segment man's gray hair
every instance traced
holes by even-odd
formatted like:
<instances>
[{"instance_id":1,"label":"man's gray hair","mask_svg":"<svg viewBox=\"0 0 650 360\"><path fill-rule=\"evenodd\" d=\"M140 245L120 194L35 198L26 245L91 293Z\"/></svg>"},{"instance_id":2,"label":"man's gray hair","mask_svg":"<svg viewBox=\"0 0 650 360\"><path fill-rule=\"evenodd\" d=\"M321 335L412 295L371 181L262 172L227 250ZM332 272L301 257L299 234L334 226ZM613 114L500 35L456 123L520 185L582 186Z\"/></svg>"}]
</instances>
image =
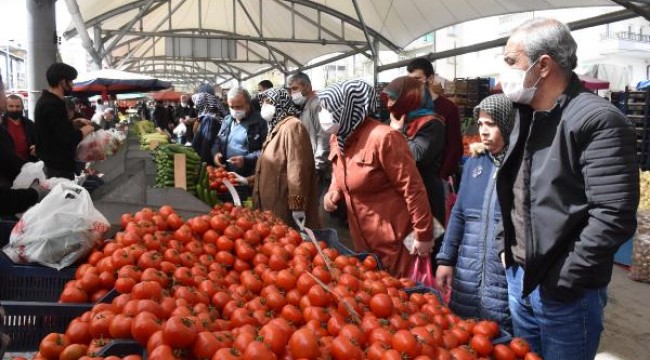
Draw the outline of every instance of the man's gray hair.
<instances>
[{"instance_id":1,"label":"man's gray hair","mask_svg":"<svg viewBox=\"0 0 650 360\"><path fill-rule=\"evenodd\" d=\"M308 75L303 72L298 72L291 76L288 80L288 84L293 84L291 83L296 82L301 85L306 86L311 86L311 81Z\"/></svg>"},{"instance_id":2,"label":"man's gray hair","mask_svg":"<svg viewBox=\"0 0 650 360\"><path fill-rule=\"evenodd\" d=\"M515 29L513 33L521 35L521 41L524 51L531 63L537 60L543 55L548 55L559 64L566 76L570 76L573 70L577 65L577 45L568 26L555 19L543 18L534 18L524 23Z\"/></svg>"},{"instance_id":3,"label":"man's gray hair","mask_svg":"<svg viewBox=\"0 0 650 360\"><path fill-rule=\"evenodd\" d=\"M251 98L250 94L246 89L241 86L235 86L229 90L227 95L229 100L236 96L242 94L248 104L251 102Z\"/></svg>"}]
</instances>

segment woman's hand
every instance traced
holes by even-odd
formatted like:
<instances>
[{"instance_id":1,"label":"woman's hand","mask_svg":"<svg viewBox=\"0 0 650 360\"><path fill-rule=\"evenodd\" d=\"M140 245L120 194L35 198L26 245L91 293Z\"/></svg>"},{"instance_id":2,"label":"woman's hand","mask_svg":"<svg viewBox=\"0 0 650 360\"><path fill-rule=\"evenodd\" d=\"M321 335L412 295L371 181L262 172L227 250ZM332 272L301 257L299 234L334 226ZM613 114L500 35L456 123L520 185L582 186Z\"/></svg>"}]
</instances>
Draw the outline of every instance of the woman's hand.
<instances>
[{"instance_id":1,"label":"woman's hand","mask_svg":"<svg viewBox=\"0 0 650 360\"><path fill-rule=\"evenodd\" d=\"M406 115L403 115L400 119L396 119L394 115L391 112L390 117L390 127L398 131L403 131L404 125L406 119Z\"/></svg>"},{"instance_id":2,"label":"woman's hand","mask_svg":"<svg viewBox=\"0 0 650 360\"><path fill-rule=\"evenodd\" d=\"M445 293L451 290L454 268L453 266L449 266L439 265L436 272L436 281L439 288Z\"/></svg>"},{"instance_id":3,"label":"woman's hand","mask_svg":"<svg viewBox=\"0 0 650 360\"><path fill-rule=\"evenodd\" d=\"M330 190L325 194L324 199L324 209L329 212L333 212L337 209L338 205L337 205L340 199L340 192L336 190Z\"/></svg>"},{"instance_id":4,"label":"woman's hand","mask_svg":"<svg viewBox=\"0 0 650 360\"><path fill-rule=\"evenodd\" d=\"M234 175L236 180L237 180L237 183L243 185L248 185L249 183L247 178L240 175L234 172L230 172L228 173Z\"/></svg>"}]
</instances>

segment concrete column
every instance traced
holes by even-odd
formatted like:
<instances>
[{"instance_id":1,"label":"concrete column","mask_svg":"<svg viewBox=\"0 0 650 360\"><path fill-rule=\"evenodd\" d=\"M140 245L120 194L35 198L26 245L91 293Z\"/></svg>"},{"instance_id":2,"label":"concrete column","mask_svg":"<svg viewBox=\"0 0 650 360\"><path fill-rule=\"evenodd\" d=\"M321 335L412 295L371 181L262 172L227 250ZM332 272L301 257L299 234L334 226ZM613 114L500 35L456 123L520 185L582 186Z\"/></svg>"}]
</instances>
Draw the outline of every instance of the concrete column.
<instances>
[{"instance_id":1,"label":"concrete column","mask_svg":"<svg viewBox=\"0 0 650 360\"><path fill-rule=\"evenodd\" d=\"M29 95L29 116L33 119L35 105L40 95L41 90L47 87L46 72L49 66L56 61L57 52L56 35L55 4L56 0L26 0L27 12L27 53L26 70Z\"/></svg>"}]
</instances>

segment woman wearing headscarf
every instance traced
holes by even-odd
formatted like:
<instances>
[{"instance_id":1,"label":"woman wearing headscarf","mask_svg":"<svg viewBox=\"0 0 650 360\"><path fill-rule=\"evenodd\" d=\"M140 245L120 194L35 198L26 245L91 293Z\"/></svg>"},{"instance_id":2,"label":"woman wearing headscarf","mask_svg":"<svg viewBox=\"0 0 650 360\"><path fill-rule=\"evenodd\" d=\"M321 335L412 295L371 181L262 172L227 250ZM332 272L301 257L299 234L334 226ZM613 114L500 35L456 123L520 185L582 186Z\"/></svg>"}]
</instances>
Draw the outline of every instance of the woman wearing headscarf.
<instances>
[{"instance_id":1,"label":"woman wearing headscarf","mask_svg":"<svg viewBox=\"0 0 650 360\"><path fill-rule=\"evenodd\" d=\"M400 132L406 137L410 151L415 161L427 191L428 199L433 215L443 225L445 220L444 183L439 176L445 145L445 127L444 120L433 112L433 102L430 93L423 83L405 75L390 82L383 91L387 96L388 109L391 114L391 127Z\"/></svg>"},{"instance_id":2,"label":"woman wearing headscarf","mask_svg":"<svg viewBox=\"0 0 650 360\"><path fill-rule=\"evenodd\" d=\"M198 130L195 134L192 142L192 146L202 159L202 161L214 166L214 159L211 152L211 146L220 130L221 124L223 117L223 109L219 100L214 95L204 92L200 92L192 96L192 101L194 102L200 124Z\"/></svg>"},{"instance_id":3,"label":"woman wearing headscarf","mask_svg":"<svg viewBox=\"0 0 650 360\"><path fill-rule=\"evenodd\" d=\"M311 228L321 228L318 210L319 200L315 166L309 134L298 117L299 109L292 103L290 95L285 89L273 88L258 94L261 107L261 115L268 125L268 134L256 164L255 175L245 178L235 174L240 182L251 184L253 188L253 201L255 207L264 210L270 210L287 224L294 227L301 225Z\"/></svg>"},{"instance_id":4,"label":"woman wearing headscarf","mask_svg":"<svg viewBox=\"0 0 650 360\"><path fill-rule=\"evenodd\" d=\"M438 284L442 290L451 290L450 308L461 317L490 319L498 322L502 329L512 332L512 327L508 301L508 293L505 270L500 260L495 242L497 224L502 219L495 186L496 175L505 155L514 120L514 111L511 103L505 95L500 94L485 98L474 110L474 116L478 123L481 142L470 146L472 156L465 162L458 199L453 208L441 249L437 255L438 267L436 275Z\"/></svg>"},{"instance_id":5,"label":"woman wearing headscarf","mask_svg":"<svg viewBox=\"0 0 650 360\"><path fill-rule=\"evenodd\" d=\"M417 256L429 256L433 245L433 220L423 183L404 137L379 121L368 117L372 96L372 87L361 80L352 80L329 86L318 94L321 107L319 120L323 130L331 135L331 147L330 158L333 169L331 186L324 200L325 209L330 212L336 210L339 199L344 199L347 209L351 236L357 251L369 251L378 255L386 268L395 276L407 276ZM414 250L417 255L410 253L403 244L407 236L414 240Z\"/></svg>"}]
</instances>

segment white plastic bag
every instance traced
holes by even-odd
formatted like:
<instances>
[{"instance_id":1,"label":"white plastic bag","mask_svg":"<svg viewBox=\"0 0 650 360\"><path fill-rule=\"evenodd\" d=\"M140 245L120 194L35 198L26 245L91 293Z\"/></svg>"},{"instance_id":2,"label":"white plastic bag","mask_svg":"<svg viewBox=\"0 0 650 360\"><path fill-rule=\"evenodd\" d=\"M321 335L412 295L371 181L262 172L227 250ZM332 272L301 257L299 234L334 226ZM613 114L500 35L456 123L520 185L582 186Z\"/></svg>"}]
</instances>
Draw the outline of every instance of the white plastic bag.
<instances>
[{"instance_id":1,"label":"white plastic bag","mask_svg":"<svg viewBox=\"0 0 650 360\"><path fill-rule=\"evenodd\" d=\"M83 187L72 184L63 183L56 186L41 202L29 209L15 226L12 231L9 244L4 247L3 251L14 263L27 263L34 262L59 270L72 264L88 255L94 247L101 242L103 234L109 229L110 225L106 218L98 211L94 207L89 194Z\"/></svg>"},{"instance_id":2,"label":"white plastic bag","mask_svg":"<svg viewBox=\"0 0 650 360\"><path fill-rule=\"evenodd\" d=\"M180 122L180 124L175 127L173 131L174 134L178 136L185 134L187 131L187 127L184 122Z\"/></svg>"},{"instance_id":3,"label":"white plastic bag","mask_svg":"<svg viewBox=\"0 0 650 360\"><path fill-rule=\"evenodd\" d=\"M15 179L12 186L12 189L26 189L30 187L35 180L39 180L39 182L45 181L46 177L44 171L44 164L42 160L38 162L28 162L23 165L19 174Z\"/></svg>"},{"instance_id":4,"label":"white plastic bag","mask_svg":"<svg viewBox=\"0 0 650 360\"><path fill-rule=\"evenodd\" d=\"M122 132L115 130L99 130L89 134L89 135L80 142L77 148L77 160L83 162L98 161L105 160L107 156L110 156L116 153L120 145L124 141L125 136Z\"/></svg>"}]
</instances>

